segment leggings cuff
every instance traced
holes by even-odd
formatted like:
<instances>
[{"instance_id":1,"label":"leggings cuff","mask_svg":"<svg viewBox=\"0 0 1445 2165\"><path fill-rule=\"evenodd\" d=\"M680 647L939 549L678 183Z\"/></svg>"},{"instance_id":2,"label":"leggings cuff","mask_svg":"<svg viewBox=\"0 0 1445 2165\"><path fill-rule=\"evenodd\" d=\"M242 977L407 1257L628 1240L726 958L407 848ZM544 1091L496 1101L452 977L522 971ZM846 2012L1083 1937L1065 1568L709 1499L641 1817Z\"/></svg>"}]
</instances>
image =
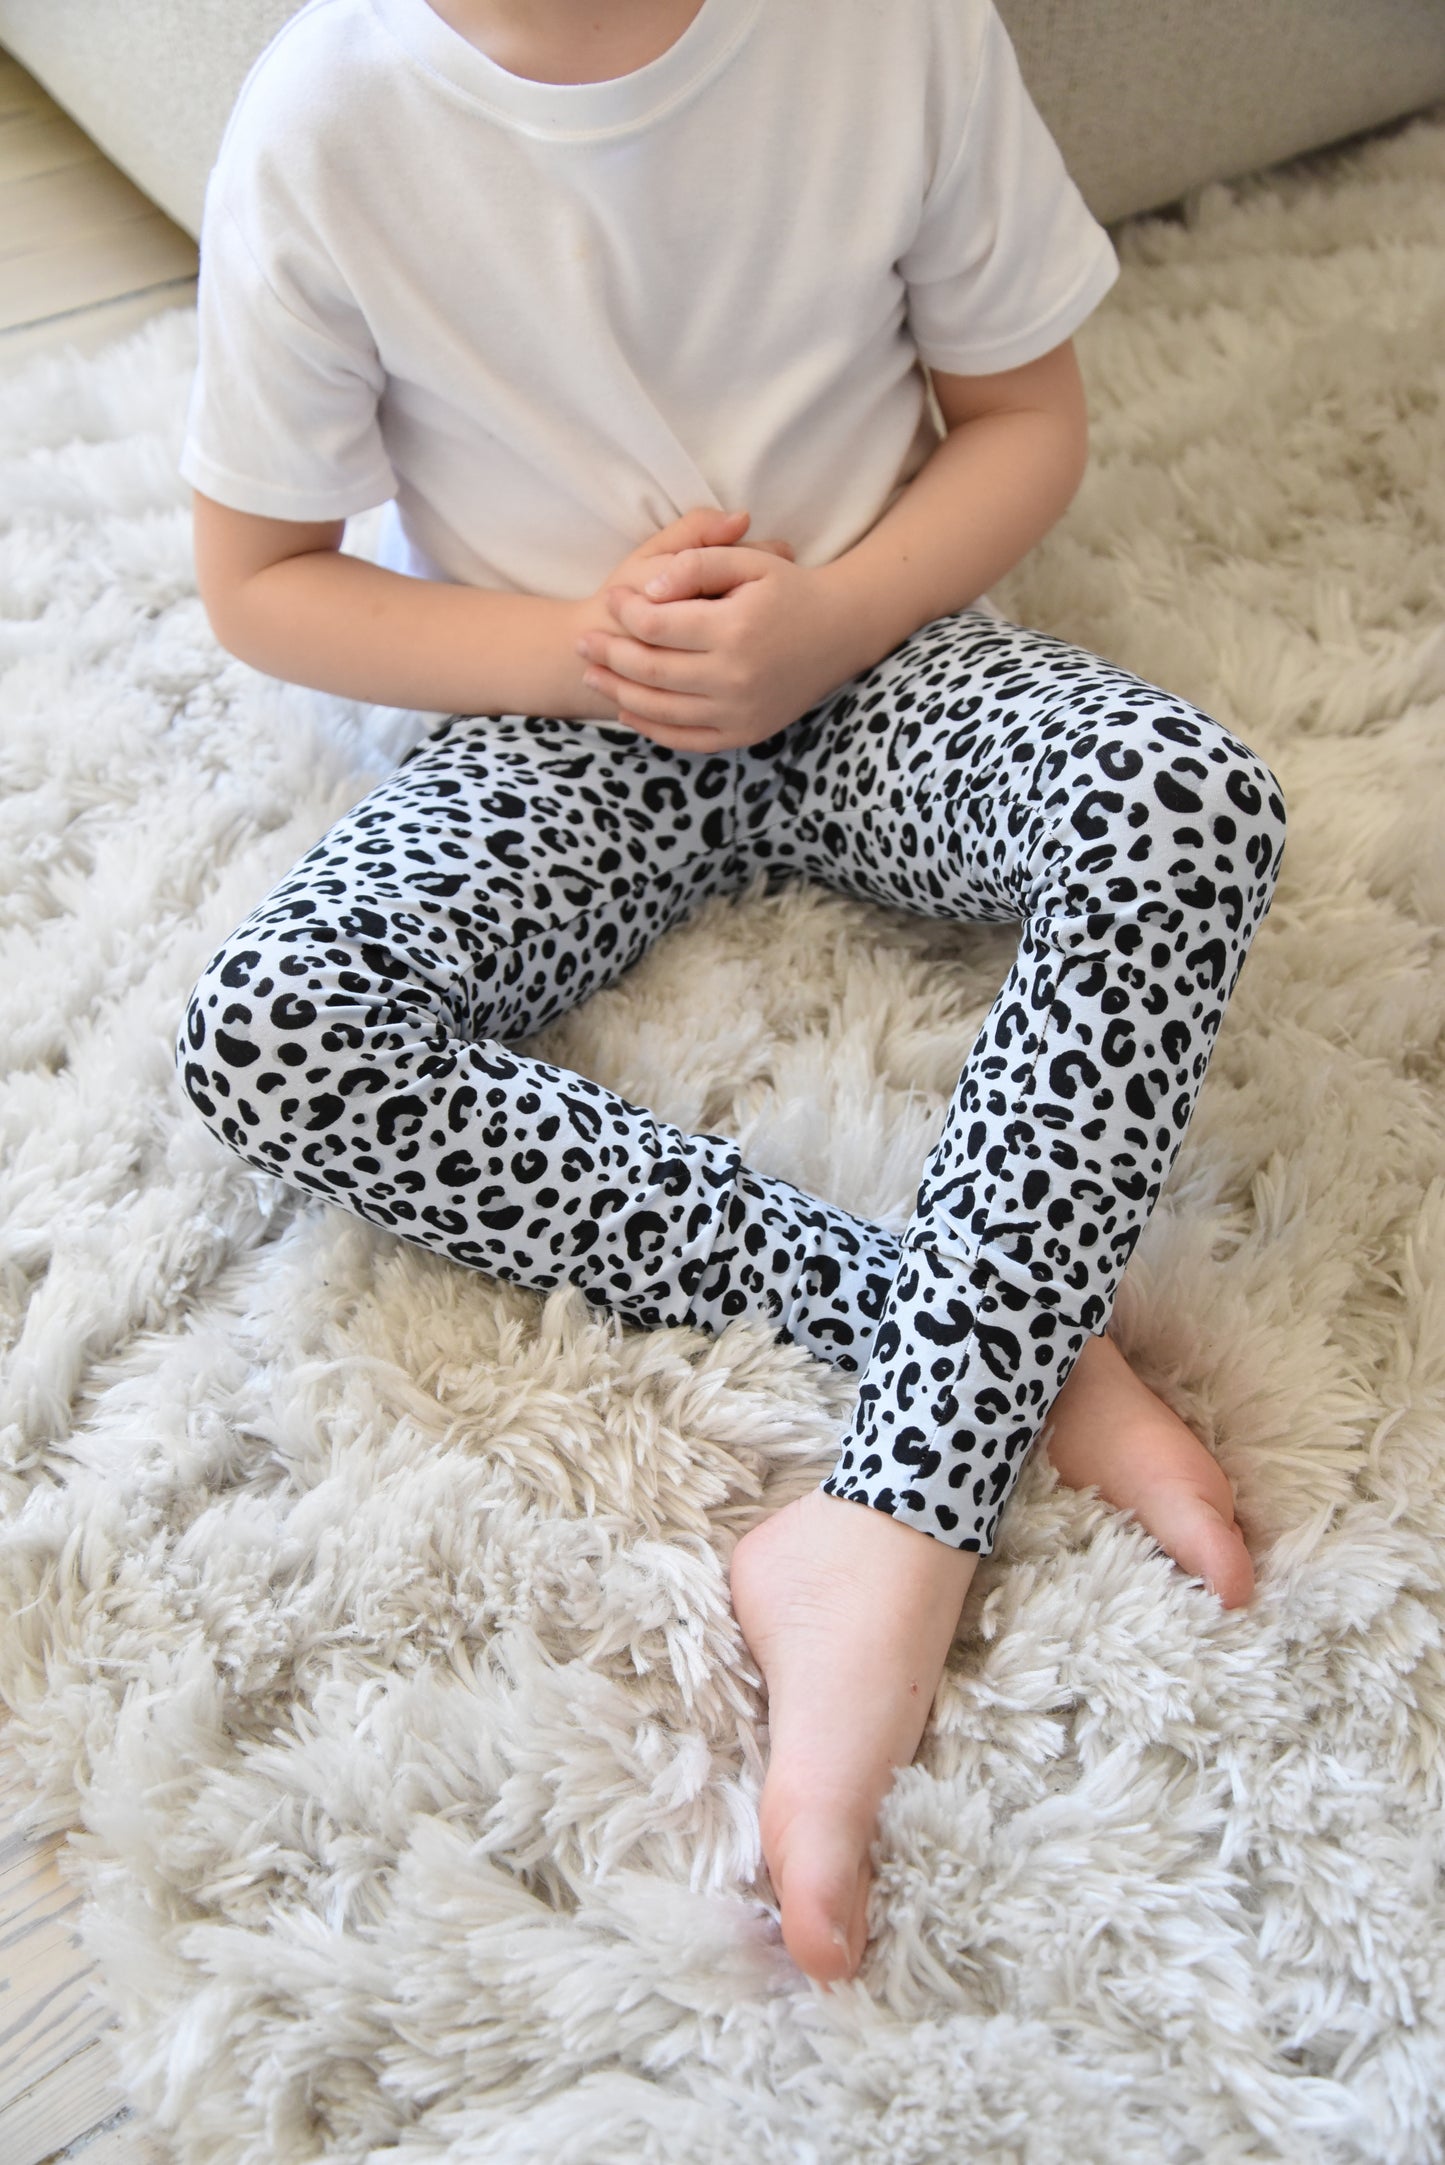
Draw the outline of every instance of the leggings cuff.
<instances>
[{"instance_id":1,"label":"leggings cuff","mask_svg":"<svg viewBox=\"0 0 1445 2165\"><path fill-rule=\"evenodd\" d=\"M955 1546L991 1552L1000 1511L1094 1323L1107 1310L1097 1293L1072 1314L1057 1285L1039 1284L1011 1257L1000 1271L991 1254L912 1243L905 1238L899 1273L860 1388L853 1418L827 1492L869 1503Z\"/></svg>"}]
</instances>

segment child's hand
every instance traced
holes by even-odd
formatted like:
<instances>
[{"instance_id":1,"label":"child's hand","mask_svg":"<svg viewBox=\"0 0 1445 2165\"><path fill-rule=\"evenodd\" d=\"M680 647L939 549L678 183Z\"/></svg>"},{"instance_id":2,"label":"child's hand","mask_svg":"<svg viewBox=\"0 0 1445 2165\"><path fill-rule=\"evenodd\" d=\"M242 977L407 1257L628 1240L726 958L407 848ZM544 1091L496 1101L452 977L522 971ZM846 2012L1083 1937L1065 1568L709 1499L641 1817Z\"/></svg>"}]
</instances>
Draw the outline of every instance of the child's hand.
<instances>
[{"instance_id":1,"label":"child's hand","mask_svg":"<svg viewBox=\"0 0 1445 2165\"><path fill-rule=\"evenodd\" d=\"M758 743L788 725L848 675L836 662L844 636L834 603L814 572L759 547L693 545L650 563L642 594L630 586L612 585L601 593L618 629L588 629L576 643L591 665L583 681L616 703L620 720L669 748L705 752Z\"/></svg>"},{"instance_id":2,"label":"child's hand","mask_svg":"<svg viewBox=\"0 0 1445 2165\"><path fill-rule=\"evenodd\" d=\"M696 507L667 525L630 552L593 596L575 606L576 634L584 635L595 630L612 636L617 630L616 617L604 596L615 589L628 589L638 593L660 567L657 559L701 547L736 544L747 530L751 515L744 510L724 511L714 507ZM752 542L749 547L792 558L792 545L779 539Z\"/></svg>"}]
</instances>

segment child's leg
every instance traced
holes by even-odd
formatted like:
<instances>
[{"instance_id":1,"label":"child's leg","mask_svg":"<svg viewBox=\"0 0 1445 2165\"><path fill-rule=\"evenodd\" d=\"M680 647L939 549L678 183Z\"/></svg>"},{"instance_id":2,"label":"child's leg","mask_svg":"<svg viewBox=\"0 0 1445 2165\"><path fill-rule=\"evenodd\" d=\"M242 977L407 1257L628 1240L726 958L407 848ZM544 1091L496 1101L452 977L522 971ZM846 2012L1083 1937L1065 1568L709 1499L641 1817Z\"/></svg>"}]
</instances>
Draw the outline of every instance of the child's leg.
<instances>
[{"instance_id":1,"label":"child's leg","mask_svg":"<svg viewBox=\"0 0 1445 2165\"><path fill-rule=\"evenodd\" d=\"M731 1564L734 1608L769 1686L771 1752L761 1828L790 1950L817 1977L847 1975L863 1954L871 1831L892 1771L916 1750L977 1552L985 1552L1024 1455L1052 1409L1070 1431L1069 1479L1098 1482L1179 1553L1249 1565L1218 1504L1219 1468L1097 1332L1187 1128L1223 1011L1278 875L1284 815L1275 779L1251 751L1185 703L1061 642L967 612L925 627L881 663L745 758L741 817L749 859L938 917L1022 920L1018 957L972 1050L923 1182L838 1465L822 1486L744 1536Z\"/></svg>"},{"instance_id":2,"label":"child's leg","mask_svg":"<svg viewBox=\"0 0 1445 2165\"><path fill-rule=\"evenodd\" d=\"M847 1369L869 1364L853 1433L827 1489L877 1506L844 1518L887 1583L902 1542L920 1588L985 1546L1018 1464L1091 1328L1097 1328L1182 1135L1227 996L1277 869L1280 810L1273 779L1244 748L1178 702L1060 643L968 616L939 620L778 737L744 755L676 755L628 732L514 717L451 721L333 829L226 943L198 984L177 1047L189 1094L217 1133L249 1163L316 1190L436 1251L539 1289L567 1280L639 1322L720 1326L746 1313ZM588 1080L506 1051L496 1038L526 1034L615 977L707 894L735 890L764 861L938 915L1025 919L1019 959L975 1047L905 1240L747 1169L725 1138L685 1135ZM916 1726L901 1748L877 1727L861 1741L883 1764L912 1755L958 1608L938 1646L932 1594L888 1636L848 1578L839 1615L916 1666ZM858 1930L870 1812L854 1813L853 1882L843 1914ZM862 1677L836 1645L823 1654L846 1694ZM801 1501L832 1522L842 1507L817 1491Z\"/></svg>"},{"instance_id":3,"label":"child's leg","mask_svg":"<svg viewBox=\"0 0 1445 2165\"><path fill-rule=\"evenodd\" d=\"M773 1319L784 1335L845 1366L861 1367L899 1257L895 1236L743 1166L736 1143L674 1128L590 1080L505 1048L615 978L706 896L735 889L747 878L735 848L737 757L675 753L627 730L514 716L450 719L336 824L227 941L196 985L176 1048L187 1092L214 1132L251 1165L313 1190L445 1256L541 1291L570 1280L592 1300L643 1324L689 1324L715 1331L740 1313Z\"/></svg>"},{"instance_id":4,"label":"child's leg","mask_svg":"<svg viewBox=\"0 0 1445 2165\"><path fill-rule=\"evenodd\" d=\"M1102 1331L1126 1263L1182 1143L1232 987L1272 895L1283 846L1284 810L1276 778L1252 750L1184 701L1050 636L967 612L932 623L812 713L743 756L742 845L748 860L940 918L1022 921L1018 956L971 1051L923 1181L838 1465L823 1486L831 1494L868 1503L959 1548L986 1552L1021 1463L1090 1334Z\"/></svg>"}]
</instances>

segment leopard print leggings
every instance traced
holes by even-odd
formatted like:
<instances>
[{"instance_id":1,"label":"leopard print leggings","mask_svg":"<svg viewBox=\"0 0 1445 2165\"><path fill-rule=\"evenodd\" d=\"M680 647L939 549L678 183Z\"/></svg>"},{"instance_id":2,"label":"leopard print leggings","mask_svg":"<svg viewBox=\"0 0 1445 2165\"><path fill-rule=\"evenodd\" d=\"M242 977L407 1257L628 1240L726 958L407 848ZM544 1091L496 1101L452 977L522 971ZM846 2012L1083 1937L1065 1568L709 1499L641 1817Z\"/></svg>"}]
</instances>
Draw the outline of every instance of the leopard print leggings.
<instances>
[{"instance_id":1,"label":"leopard print leggings","mask_svg":"<svg viewBox=\"0 0 1445 2165\"><path fill-rule=\"evenodd\" d=\"M719 1328L748 1315L861 1379L854 1416L823 1490L887 1512L956 1548L987 1553L1019 1467L1090 1332L1103 1330L1125 1265L1182 1143L1230 993L1275 889L1285 812L1276 777L1246 745L1182 700L1058 639L969 609L931 622L768 741L712 755L668 750L622 726L514 715L449 717L328 832L226 942L197 983L176 1046L186 1093L218 1137L245 1160L457 1261L539 1291L567 1281L636 1324ZM744 888L759 867L938 918L1020 922L1018 955L970 1052L902 1237L747 1167L727 1137L680 1131L590 1080L507 1048L615 979L705 898Z\"/></svg>"}]
</instances>

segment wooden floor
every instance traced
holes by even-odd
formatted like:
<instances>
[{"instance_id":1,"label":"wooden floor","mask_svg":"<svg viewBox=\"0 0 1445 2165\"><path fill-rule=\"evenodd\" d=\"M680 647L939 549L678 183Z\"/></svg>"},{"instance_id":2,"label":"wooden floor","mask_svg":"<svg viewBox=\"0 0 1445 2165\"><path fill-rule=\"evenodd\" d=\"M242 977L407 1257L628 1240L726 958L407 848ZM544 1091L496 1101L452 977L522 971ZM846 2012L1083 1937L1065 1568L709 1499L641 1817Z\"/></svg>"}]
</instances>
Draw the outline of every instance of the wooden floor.
<instances>
[{"instance_id":1,"label":"wooden floor","mask_svg":"<svg viewBox=\"0 0 1445 2165\"><path fill-rule=\"evenodd\" d=\"M13 59L0 50L0 373L33 354L71 346L92 353L157 311L194 299L198 255L194 243L124 177ZM82 1897L64 1878L59 1861L64 1837L38 1842L15 1832L16 1814L28 1791L0 1709L0 2165L39 2165L63 2157L94 2165L168 2165L168 2152L140 2132L124 2101L107 2032L111 2019L90 1988L91 1968L73 1932Z\"/></svg>"},{"instance_id":2,"label":"wooden floor","mask_svg":"<svg viewBox=\"0 0 1445 2165\"><path fill-rule=\"evenodd\" d=\"M73 345L88 353L131 330L152 312L194 299L198 256L194 242L124 176L15 60L0 49L0 371L32 353ZM3 2165L16 2163L0 2149Z\"/></svg>"}]
</instances>

